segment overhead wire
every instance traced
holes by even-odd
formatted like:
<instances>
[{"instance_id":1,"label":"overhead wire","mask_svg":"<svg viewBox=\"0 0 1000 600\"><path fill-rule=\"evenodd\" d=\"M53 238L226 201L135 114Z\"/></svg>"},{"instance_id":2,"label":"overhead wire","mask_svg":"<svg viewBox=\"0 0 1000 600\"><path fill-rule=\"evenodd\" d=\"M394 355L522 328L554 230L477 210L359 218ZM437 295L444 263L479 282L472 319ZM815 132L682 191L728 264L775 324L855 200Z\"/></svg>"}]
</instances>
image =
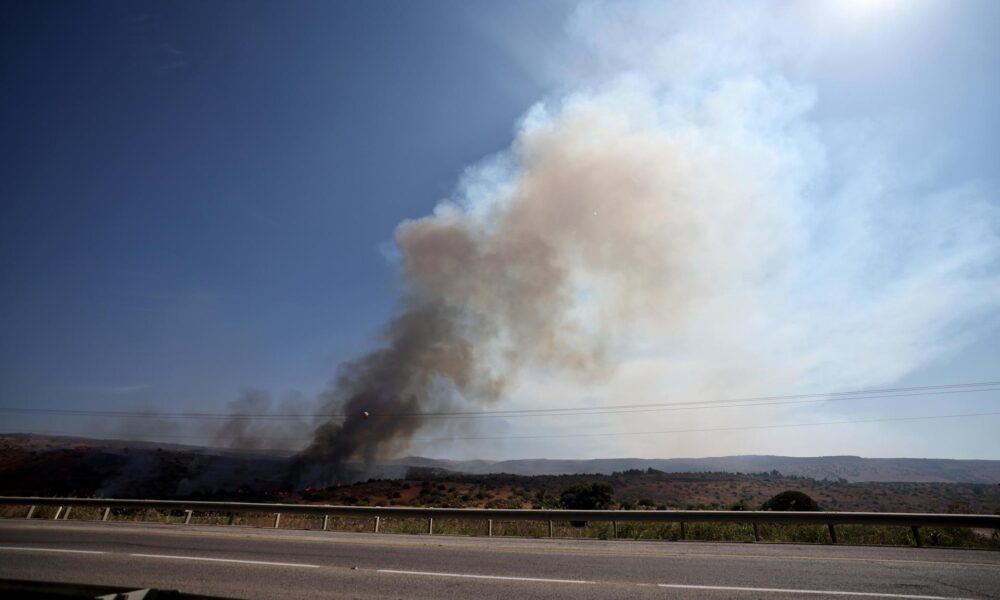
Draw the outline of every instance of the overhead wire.
<instances>
[{"instance_id":1,"label":"overhead wire","mask_svg":"<svg viewBox=\"0 0 1000 600\"><path fill-rule=\"evenodd\" d=\"M550 439L596 437L607 437L641 435L659 435L685 433L697 433L750 430L775 429L837 425L887 422L980 417L1000 415L1000 411L995 412L985 412L928 416L894 417L854 420L832 421L805 423L759 425L667 430L566 434L458 437L438 438L412 438L411 441L439 442L444 441L488 440L528 439Z\"/></svg>"},{"instance_id":2,"label":"overhead wire","mask_svg":"<svg viewBox=\"0 0 1000 600\"><path fill-rule=\"evenodd\" d=\"M410 438L414 442L484 441L498 440L553 439L626 436L641 435L657 435L735 431L781 429L809 427L879 423L884 422L899 422L1000 416L1000 411L937 415L909 416L798 423L749 425L737 426L644 431L554 434L485 436L460 436L425 438ZM156 434L155 439L192 439L208 440L215 438L211 435L196 435ZM98 435L112 435L107 433L90 432L49 431L38 435L60 435L75 436ZM258 436L254 440L281 441L302 441L304 437Z\"/></svg>"},{"instance_id":3,"label":"overhead wire","mask_svg":"<svg viewBox=\"0 0 1000 600\"><path fill-rule=\"evenodd\" d=\"M380 419L400 418L445 419L515 418L548 416L555 417L637 413L724 408L819 403L839 401L862 400L1000 391L1000 380L924 386L770 396L749 397L728 399L578 407L473 411L382 413L370 409L370 417ZM97 417L115 417L129 419L194 419L217 420L268 419L343 419L349 416L343 413L229 413L126 411L99 409L79 409L20 407L0 407L0 413Z\"/></svg>"}]
</instances>

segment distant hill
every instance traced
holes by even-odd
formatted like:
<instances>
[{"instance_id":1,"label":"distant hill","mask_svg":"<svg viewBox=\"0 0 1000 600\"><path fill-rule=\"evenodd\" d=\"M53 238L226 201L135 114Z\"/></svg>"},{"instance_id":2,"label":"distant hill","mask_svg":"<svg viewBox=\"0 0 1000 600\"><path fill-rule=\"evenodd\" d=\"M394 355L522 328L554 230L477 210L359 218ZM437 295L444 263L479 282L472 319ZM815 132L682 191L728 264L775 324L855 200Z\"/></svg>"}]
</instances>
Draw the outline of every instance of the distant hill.
<instances>
[{"instance_id":1,"label":"distant hill","mask_svg":"<svg viewBox=\"0 0 1000 600\"><path fill-rule=\"evenodd\" d=\"M292 476L294 461L288 454L121 441L27 435L0 435L0 495L21 495L296 502L378 506L427 506L465 508L540 508L557 506L560 491L579 483L603 482L613 487L616 507L637 506L667 509L752 509L784 490L805 492L826 509L863 511L1000 513L1000 486L996 485L997 461L965 461L839 457L803 458L756 456L666 460L620 459L565 461L543 460L495 461L450 461L410 457L369 466L354 464L341 466L333 481L304 481Z\"/></svg>"},{"instance_id":2,"label":"distant hill","mask_svg":"<svg viewBox=\"0 0 1000 600\"><path fill-rule=\"evenodd\" d=\"M943 482L966 483L1000 483L1000 461L903 458L865 458L854 456L797 457L744 455L740 456L683 459L641 459L637 458L574 460L533 459L501 461L454 461L409 457L390 462L400 465L438 469L470 474L505 473L519 475L606 474L634 469L646 470L650 468L669 473L720 472L733 473L763 473L777 471L784 475L831 480L844 479L851 482Z\"/></svg>"},{"instance_id":3,"label":"distant hill","mask_svg":"<svg viewBox=\"0 0 1000 600\"><path fill-rule=\"evenodd\" d=\"M479 460L459 461L412 457L389 460L369 468L355 467L361 478L402 478L413 467L430 471L482 475L503 473L524 476L590 474L610 474L623 471L652 469L668 473L769 473L778 470L782 475L823 480L845 480L851 482L922 482L1000 484L1000 461L909 458L865 458L854 456L796 457L746 455L725 457L658 459L621 458L613 459L569 460L534 459L499 461ZM26 434L0 434L0 475L8 477L8 489L14 481L25 481L60 466L73 474L63 482L72 486L70 482L84 476L103 481L102 487L134 487L136 478L148 481L152 471L160 473L163 479L178 478L183 484L180 488L197 491L205 480L215 484L223 480L230 486L241 487L255 481L260 485L270 485L281 480L290 457L288 452L245 451L132 441L106 440Z\"/></svg>"},{"instance_id":4,"label":"distant hill","mask_svg":"<svg viewBox=\"0 0 1000 600\"><path fill-rule=\"evenodd\" d=\"M48 436L20 435L0 435L0 495L81 496L167 498L217 492L218 490L273 489L280 487L288 471L288 458L206 448Z\"/></svg>"}]
</instances>

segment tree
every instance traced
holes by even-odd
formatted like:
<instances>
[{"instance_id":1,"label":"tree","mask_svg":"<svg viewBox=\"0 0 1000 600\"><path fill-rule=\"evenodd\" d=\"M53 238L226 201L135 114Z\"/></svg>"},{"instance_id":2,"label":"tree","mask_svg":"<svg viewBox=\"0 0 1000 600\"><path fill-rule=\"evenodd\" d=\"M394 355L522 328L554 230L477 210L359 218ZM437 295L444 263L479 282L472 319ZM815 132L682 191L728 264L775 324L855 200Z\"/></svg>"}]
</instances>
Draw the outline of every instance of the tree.
<instances>
[{"instance_id":1,"label":"tree","mask_svg":"<svg viewBox=\"0 0 1000 600\"><path fill-rule=\"evenodd\" d=\"M560 502L558 498L543 489L537 492L533 503L535 508L542 508L546 509L559 508Z\"/></svg>"},{"instance_id":2,"label":"tree","mask_svg":"<svg viewBox=\"0 0 1000 600\"><path fill-rule=\"evenodd\" d=\"M563 490L560 495L560 503L563 508L574 510L597 510L609 508L612 501L613 489L609 484L601 482L582 483L571 486Z\"/></svg>"},{"instance_id":3,"label":"tree","mask_svg":"<svg viewBox=\"0 0 1000 600\"><path fill-rule=\"evenodd\" d=\"M574 510L597 510L609 508L612 502L613 490L611 485L601 482L575 484L563 490L560 495L560 503L563 508ZM571 525L578 528L586 526L586 521L570 521Z\"/></svg>"},{"instance_id":4,"label":"tree","mask_svg":"<svg viewBox=\"0 0 1000 600\"><path fill-rule=\"evenodd\" d=\"M809 496L803 492L790 490L779 493L764 503L761 508L766 511L816 511L820 510L819 505Z\"/></svg>"}]
</instances>

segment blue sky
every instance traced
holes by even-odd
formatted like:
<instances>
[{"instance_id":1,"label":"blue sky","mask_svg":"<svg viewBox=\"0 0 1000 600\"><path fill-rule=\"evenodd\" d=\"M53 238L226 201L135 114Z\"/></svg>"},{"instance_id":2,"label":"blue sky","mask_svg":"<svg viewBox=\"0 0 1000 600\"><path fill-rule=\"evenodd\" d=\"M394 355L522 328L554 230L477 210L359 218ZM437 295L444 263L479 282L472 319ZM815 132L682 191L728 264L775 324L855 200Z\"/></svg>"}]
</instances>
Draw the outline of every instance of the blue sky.
<instances>
[{"instance_id":1,"label":"blue sky","mask_svg":"<svg viewBox=\"0 0 1000 600\"><path fill-rule=\"evenodd\" d=\"M72 389L149 385L149 401L182 401L180 397L205 394L193 404L223 400L241 386L318 386L328 379L335 364L363 348L393 307L392 270L379 251L401 219L424 213L449 191L464 165L507 143L514 120L541 92L495 45L478 33L464 8L439 2L417 6L304 3L292 14L265 3L56 5L9 5L5 36L3 259L3 397L29 403L74 404L105 399L73 396Z\"/></svg>"},{"instance_id":2,"label":"blue sky","mask_svg":"<svg viewBox=\"0 0 1000 600\"><path fill-rule=\"evenodd\" d=\"M325 387L341 363L372 349L377 333L398 306L399 279L392 239L398 224L430 214L447 197L474 213L474 185L491 185L482 162L550 127L558 131L573 112L564 103L636 113L654 96L660 119L696 111L726 81L763 81L750 115L731 95L718 100L741 118L769 148L787 147L813 177L789 192L810 197L803 219L834 204L823 199L871 195L871 223L897 240L856 240L860 207L831 209L829 230L804 225L788 243L813 257L789 270L789 295L807 295L810 308L836 300L854 307L854 328L886 324L901 308L914 317L877 331L894 342L850 349L855 332L826 331L832 343L787 374L779 357L797 352L801 331L752 355L767 354L752 382L733 382L744 367L715 372L695 365L680 389L704 398L1000 380L996 300L998 180L1000 161L1000 7L994 2L859 2L810 8L780 3L758 5L766 19L743 21L724 4L594 4L518 2L258 2L6 3L1 10L0 129L0 406L220 411L246 388L310 398ZM871 426L853 436L804 434L716 443L616 443L582 447L557 441L436 444L416 451L454 457L634 455L669 456L740 453L907 455L1000 458L993 417L935 427L926 423ZM612 381L593 383L562 373L551 383L528 371L502 406L574 405L614 404L641 388L656 401L667 384L652 377L667 363L637 364L645 342L630 334L615 341L624 357ZM1000 410L994 394L931 398L832 413L818 409L760 416L759 421L793 422ZM118 423L5 414L3 430L120 432ZM662 361L745 362L700 344L690 352L651 350ZM502 435L563 429L512 421L495 427ZM599 431L634 431L642 422L593 422L577 425ZM976 256L946 276L927 274L952 256ZM853 363L878 359L891 366L866 370ZM816 315L793 302L805 328ZM748 42L727 25L736 19L754 41ZM914 302L941 291L941 306ZM828 235L838 243L794 244ZM820 284L820 268L842 286ZM859 276L851 265L876 265ZM754 126L772 118L776 129Z\"/></svg>"}]
</instances>

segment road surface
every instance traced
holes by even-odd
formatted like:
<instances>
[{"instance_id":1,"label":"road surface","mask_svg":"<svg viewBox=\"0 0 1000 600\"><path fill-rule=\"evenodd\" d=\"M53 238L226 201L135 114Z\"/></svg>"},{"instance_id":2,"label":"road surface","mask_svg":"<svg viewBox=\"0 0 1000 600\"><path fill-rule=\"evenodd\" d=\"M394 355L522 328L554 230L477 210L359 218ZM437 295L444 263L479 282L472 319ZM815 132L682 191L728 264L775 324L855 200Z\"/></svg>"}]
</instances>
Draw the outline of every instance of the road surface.
<instances>
[{"instance_id":1,"label":"road surface","mask_svg":"<svg viewBox=\"0 0 1000 600\"><path fill-rule=\"evenodd\" d=\"M154 524L0 520L0 578L175 589L193 593L239 598L472 598L477 600L536 598L698 598L880 598L913 599L1000 598L1000 552L919 548L683 542L658 542L421 536Z\"/></svg>"}]
</instances>

